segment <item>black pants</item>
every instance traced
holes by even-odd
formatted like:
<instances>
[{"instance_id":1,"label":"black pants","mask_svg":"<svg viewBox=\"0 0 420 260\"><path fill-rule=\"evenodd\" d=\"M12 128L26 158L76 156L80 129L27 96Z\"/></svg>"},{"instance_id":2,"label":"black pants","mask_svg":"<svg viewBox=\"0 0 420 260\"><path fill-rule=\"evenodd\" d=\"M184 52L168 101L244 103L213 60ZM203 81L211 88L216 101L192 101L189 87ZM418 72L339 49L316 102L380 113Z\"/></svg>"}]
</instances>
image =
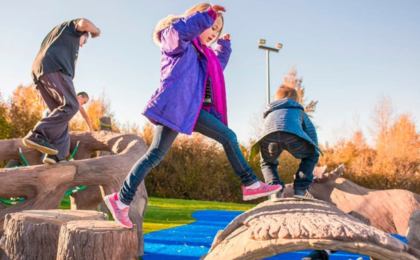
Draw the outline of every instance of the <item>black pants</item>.
<instances>
[{"instance_id":1,"label":"black pants","mask_svg":"<svg viewBox=\"0 0 420 260\"><path fill-rule=\"evenodd\" d=\"M55 146L59 151L57 155L59 160L63 160L69 154L70 146L70 140L68 123L79 110L79 105L71 77L60 72L54 72L42 75L37 83L37 88L51 113L46 117L41 119L35 126L32 132L41 136Z\"/></svg>"},{"instance_id":2,"label":"black pants","mask_svg":"<svg viewBox=\"0 0 420 260\"><path fill-rule=\"evenodd\" d=\"M260 143L261 169L265 179L265 182L269 184L278 184L285 185L280 180L277 169L279 164L278 159L283 151L286 150L296 158L301 160L301 162L295 176L294 187L295 190L304 190L309 188L313 180L313 171L319 159L319 155L315 147L305 139L293 134L285 132L274 132L264 137Z\"/></svg>"}]
</instances>

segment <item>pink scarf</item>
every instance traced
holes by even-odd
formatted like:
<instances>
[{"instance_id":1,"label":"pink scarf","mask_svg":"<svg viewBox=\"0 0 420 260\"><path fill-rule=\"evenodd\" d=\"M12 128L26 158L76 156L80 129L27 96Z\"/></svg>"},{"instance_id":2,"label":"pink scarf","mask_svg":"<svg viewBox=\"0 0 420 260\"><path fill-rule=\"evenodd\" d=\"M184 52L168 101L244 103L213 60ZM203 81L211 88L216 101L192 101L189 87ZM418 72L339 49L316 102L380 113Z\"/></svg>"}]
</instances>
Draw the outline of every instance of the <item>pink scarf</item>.
<instances>
[{"instance_id":1,"label":"pink scarf","mask_svg":"<svg viewBox=\"0 0 420 260\"><path fill-rule=\"evenodd\" d=\"M219 116L214 115L214 111L221 116L221 122L227 126L228 126L227 111L226 91L223 70L219 60L216 55L214 51L209 47L205 45L201 45L204 47L202 49L208 61L207 68L207 78L210 77L212 82L212 88L214 103L209 105L205 104L201 108L217 117Z\"/></svg>"}]
</instances>

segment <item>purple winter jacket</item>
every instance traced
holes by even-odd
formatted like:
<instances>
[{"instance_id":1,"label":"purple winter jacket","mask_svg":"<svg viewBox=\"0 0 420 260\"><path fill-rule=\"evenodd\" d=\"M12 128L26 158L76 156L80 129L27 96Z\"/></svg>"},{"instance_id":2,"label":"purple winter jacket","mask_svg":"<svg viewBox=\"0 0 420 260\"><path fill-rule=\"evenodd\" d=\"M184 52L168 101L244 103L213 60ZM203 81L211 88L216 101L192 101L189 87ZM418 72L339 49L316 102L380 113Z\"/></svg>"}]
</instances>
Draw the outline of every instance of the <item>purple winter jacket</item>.
<instances>
[{"instance_id":1,"label":"purple winter jacket","mask_svg":"<svg viewBox=\"0 0 420 260\"><path fill-rule=\"evenodd\" d=\"M142 113L153 123L160 123L180 133L188 134L192 133L202 106L207 76L207 69L208 61L199 42L194 40L203 32L214 24L217 15L211 7L207 11L194 13L186 17L174 22L167 28L161 31L159 35L162 44L161 49L162 54L161 67L160 85L146 106ZM216 47L214 51L223 69L226 67L231 53L230 42L226 40L219 39ZM227 111L222 111L218 110L219 115L227 115ZM216 97L215 100L224 100L226 103L226 97ZM227 125L227 118L221 120ZM223 109L226 110L226 104Z\"/></svg>"}]
</instances>

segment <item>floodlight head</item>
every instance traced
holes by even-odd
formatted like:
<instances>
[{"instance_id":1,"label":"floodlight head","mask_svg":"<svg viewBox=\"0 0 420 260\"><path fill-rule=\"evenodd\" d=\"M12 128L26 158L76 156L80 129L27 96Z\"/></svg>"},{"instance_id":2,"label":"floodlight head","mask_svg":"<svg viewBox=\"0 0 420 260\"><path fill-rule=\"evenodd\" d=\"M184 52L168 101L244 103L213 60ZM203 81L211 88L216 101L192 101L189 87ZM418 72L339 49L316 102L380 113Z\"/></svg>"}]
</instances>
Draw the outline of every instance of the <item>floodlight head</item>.
<instances>
[{"instance_id":1,"label":"floodlight head","mask_svg":"<svg viewBox=\"0 0 420 260\"><path fill-rule=\"evenodd\" d=\"M279 43L277 43L276 46L277 49L281 49L283 46L283 44Z\"/></svg>"},{"instance_id":2,"label":"floodlight head","mask_svg":"<svg viewBox=\"0 0 420 260\"><path fill-rule=\"evenodd\" d=\"M260 45L265 44L266 44L266 40L264 39L260 39L259 42Z\"/></svg>"}]
</instances>

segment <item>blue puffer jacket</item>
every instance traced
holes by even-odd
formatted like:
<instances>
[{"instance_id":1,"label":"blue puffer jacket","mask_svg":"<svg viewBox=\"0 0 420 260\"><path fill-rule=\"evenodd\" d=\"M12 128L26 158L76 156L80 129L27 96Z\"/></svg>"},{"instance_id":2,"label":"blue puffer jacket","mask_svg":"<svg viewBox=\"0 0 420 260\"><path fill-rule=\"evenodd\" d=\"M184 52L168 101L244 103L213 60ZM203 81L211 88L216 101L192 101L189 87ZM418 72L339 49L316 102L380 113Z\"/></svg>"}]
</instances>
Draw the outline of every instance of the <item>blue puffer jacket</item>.
<instances>
[{"instance_id":1,"label":"blue puffer jacket","mask_svg":"<svg viewBox=\"0 0 420 260\"><path fill-rule=\"evenodd\" d=\"M316 147L318 152L322 154L321 150L318 146L318 140L315 128L311 121L305 112L302 105L291 99L286 98L272 102L266 108L264 112L264 121L263 128L256 143L252 147L250 157L251 159L259 153L259 142L266 136L274 132L279 132L277 131L292 133L306 140Z\"/></svg>"}]
</instances>

